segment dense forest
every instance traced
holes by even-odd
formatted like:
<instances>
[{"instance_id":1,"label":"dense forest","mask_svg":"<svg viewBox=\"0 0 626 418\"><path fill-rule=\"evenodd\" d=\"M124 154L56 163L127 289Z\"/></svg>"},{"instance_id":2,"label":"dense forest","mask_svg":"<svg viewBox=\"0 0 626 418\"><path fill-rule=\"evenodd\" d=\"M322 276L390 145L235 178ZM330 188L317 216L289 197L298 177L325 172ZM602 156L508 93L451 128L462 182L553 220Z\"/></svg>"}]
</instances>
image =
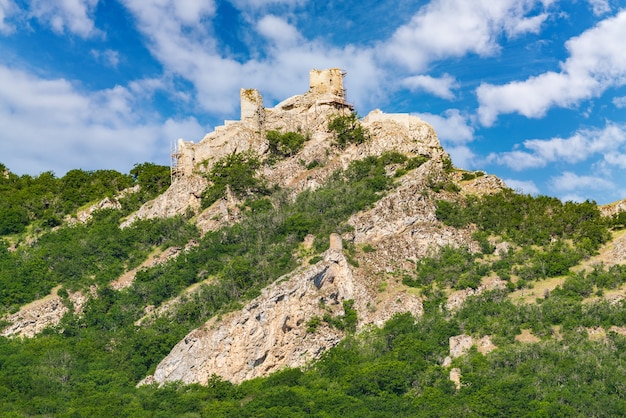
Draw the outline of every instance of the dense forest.
<instances>
[{"instance_id":1,"label":"dense forest","mask_svg":"<svg viewBox=\"0 0 626 418\"><path fill-rule=\"evenodd\" d=\"M424 297L424 314L418 318L408 314L397 315L381 327L354 333L355 318L344 318L348 337L305 369L290 369L235 385L213 375L206 386L178 384L136 386L182 337L211 317L238 308L269 283L296 267L297 249L305 235L315 235L314 251L318 255L328 247L328 234L347 231L349 216L370 206L395 187L395 179L425 163L424 157L410 158L395 152L353 162L346 170L335 172L322 187L290 199L284 190L269 187L254 173L260 158L252 154L224 159L207 174L212 183L203 196L205 206L220 198L228 185L242 200L242 221L201 236L189 216L138 221L128 228L119 228L120 221L169 186L169 168L147 163L136 165L130 173L72 170L60 179L47 172L35 177L6 173L0 180L0 313L10 313L60 287L59 294L67 300L67 292L97 287L97 296L87 301L83 315L66 314L61 323L30 339L0 338L0 415L9 417L36 416L80 417L107 416L265 417L332 416L392 417L406 416L626 416L626 338L611 327L626 327L626 301L605 301L603 294L626 284L626 267L598 265L589 270L571 269L600 249L624 224L623 217L604 219L593 202L574 203L543 196L533 197L506 190L490 196L450 198L452 188L433 183L430 192L437 197L437 217L440 223L460 228L472 225L479 249L445 247L416 263L413 270L397 272L394 279L416 289ZM183 245L194 239L199 244L169 262L139 271L132 287L116 292L108 284L123 272L141 264L152 251ZM498 349L484 356L475 349L443 366L449 351L449 338L463 333L477 337L489 335ZM483 278L494 275L505 281L507 287L470 297L458 311L445 309L446 291L478 287ZM509 295L551 277L564 277L563 284L530 304L515 303ZM199 282L201 290L183 297L171 313L138 324L148 305L158 306ZM76 211L103 198L117 196L122 208L97 211L86 224L67 221ZM283 157L291 154L305 139L274 134L276 152ZM449 377L450 367L459 368L463 379L458 391ZM538 338L530 343L515 340L524 329ZM493 237L510 243L507 251L495 251ZM604 339L588 338L590 328L605 330ZM119 197L121 192L136 185L140 187ZM347 255L358 251L347 243Z\"/></svg>"}]
</instances>

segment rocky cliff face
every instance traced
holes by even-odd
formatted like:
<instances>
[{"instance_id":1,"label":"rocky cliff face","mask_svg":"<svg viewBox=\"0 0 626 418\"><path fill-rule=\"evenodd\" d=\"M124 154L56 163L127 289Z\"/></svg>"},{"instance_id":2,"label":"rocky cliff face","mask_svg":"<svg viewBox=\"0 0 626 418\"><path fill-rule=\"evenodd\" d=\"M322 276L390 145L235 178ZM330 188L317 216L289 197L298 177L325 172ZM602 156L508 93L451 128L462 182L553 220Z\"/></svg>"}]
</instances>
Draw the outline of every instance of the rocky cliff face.
<instances>
[{"instance_id":1,"label":"rocky cliff face","mask_svg":"<svg viewBox=\"0 0 626 418\"><path fill-rule=\"evenodd\" d=\"M158 366L153 376L146 378L142 383L163 382L180 380L187 383L206 383L209 377L214 374L236 383L259 376L263 376L287 366L294 367L302 366L317 358L326 350L337 344L344 335L343 331L323 322L315 327L314 322L327 315L339 317L345 314L342 302L348 300L363 301L369 299L368 291L361 281L357 280L341 249L341 238L331 236L332 246L323 256L323 260L312 266L302 268L280 278L241 310L210 321L200 328L193 331L175 346L171 352ZM421 301L415 296L406 295L403 299L381 309L368 322L383 322L397 312L410 311L418 316L422 311Z\"/></svg>"},{"instance_id":2,"label":"rocky cliff face","mask_svg":"<svg viewBox=\"0 0 626 418\"><path fill-rule=\"evenodd\" d=\"M74 314L78 315L82 314L84 306L89 297L95 296L95 288L91 288L91 294L87 295L82 292L68 292L67 302L57 294L59 287L53 289L51 293L43 298L35 301L24 306L17 312L13 314L7 315L2 319L11 323L1 331L0 335L6 337L32 337L39 333L49 326L54 326L58 325L63 317L70 309L68 305L73 309Z\"/></svg>"},{"instance_id":3,"label":"rocky cliff face","mask_svg":"<svg viewBox=\"0 0 626 418\"><path fill-rule=\"evenodd\" d=\"M324 315L343 316L343 301L353 299L358 318L357 329L370 324L381 325L396 313L408 311L416 315L422 314L422 299L402 284L399 274L412 268L415 261L442 245L476 246L471 237L472 229L460 230L442 225L435 217L436 199L456 199L457 194L431 190L432 183L453 182L468 194L492 193L505 187L503 182L493 176L483 176L466 182L445 170L444 162L448 157L431 126L416 117L404 114L387 114L375 109L361 123L370 133L371 141L341 149L332 146L334 136L327 129L327 121L334 115L351 111L337 88L321 89L312 87L308 93L288 99L271 109L262 109L260 94L242 90L242 120L228 123L196 144L179 142L180 176L171 187L175 190L195 190L194 197L205 185L183 186L198 181L199 175L221 156L250 149L262 154L268 150L263 133L271 130L308 132L310 138L298 155L262 169L261 173L270 185L277 185L295 195L306 188L318 188L335 170L346 168L352 161L394 150L409 156L428 156L428 162L400 178L396 188L368 210L354 215L349 221L354 231L334 238L335 242L317 265L304 267L279 279L259 296L239 311L211 320L185 337L142 383L176 381L205 383L213 373L235 382L266 375L281 368L303 366L339 342L345 333L324 323L312 331L311 323ZM238 220L237 200L228 195L197 216L198 225L205 231ZM176 192L171 191L144 208L134 217L165 216L170 212L159 209L175 204L179 211L193 203L182 192L180 203L172 203ZM359 248L366 244L375 250L354 254L360 267L349 265L341 249L341 238ZM320 164L314 168L306 168L314 161Z\"/></svg>"},{"instance_id":4,"label":"rocky cliff face","mask_svg":"<svg viewBox=\"0 0 626 418\"><path fill-rule=\"evenodd\" d=\"M193 212L196 224L204 232L238 221L240 216L239 202L231 193L204 210L200 209L201 195L208 183L204 175L218 159L230 154L251 150L263 156L269 149L265 136L269 130L304 132L310 137L298 155L263 166L260 172L270 186L279 186L294 196L303 190L318 188L336 169L345 169L353 161L393 151L412 157L420 155L429 158L426 163L399 178L395 188L368 210L354 215L349 221L352 231L341 236L333 236L330 250L323 254L323 260L312 266L307 265L277 280L241 310L211 320L185 337L158 366L153 376L147 377L142 383L182 380L187 383L205 383L213 373L235 382L266 375L281 368L301 366L317 358L340 341L345 332L322 321L317 327L312 324L325 315L335 318L344 314L343 301L353 300L358 319L357 330L372 324L381 325L395 314L408 311L416 315L422 314L422 300L415 292L401 284L401 274L412 269L415 261L443 245L461 245L477 248L471 237L472 229L460 230L442 225L435 217L436 199L458 199L458 193L432 190L432 183L454 183L465 193L477 194L492 193L506 186L494 176L482 176L467 182L444 168L448 157L431 126L416 117L405 114L386 114L376 109L361 121L372 137L369 141L341 149L333 145L334 137L327 127L330 118L351 112L352 108L344 99L338 69L312 73L310 90L306 94L292 97L269 109L263 108L261 95L255 90L241 90L242 114L240 121L228 121L197 143L179 141L176 153L175 181L165 193L145 205L125 221L122 227L142 218L166 217ZM56 323L67 310L56 296L50 298L42 312L31 310L41 317L33 333L43 325ZM130 284L135 271L130 271L112 284L116 290ZM357 250L352 256L358 263L349 264L342 249L341 240ZM151 315L166 315L168 307L176 301L152 310ZM459 303L468 295L457 295L450 305ZM31 319L19 320L16 316L15 323L24 324ZM359 250L366 245L374 250ZM486 283L485 288L499 286Z\"/></svg>"}]
</instances>

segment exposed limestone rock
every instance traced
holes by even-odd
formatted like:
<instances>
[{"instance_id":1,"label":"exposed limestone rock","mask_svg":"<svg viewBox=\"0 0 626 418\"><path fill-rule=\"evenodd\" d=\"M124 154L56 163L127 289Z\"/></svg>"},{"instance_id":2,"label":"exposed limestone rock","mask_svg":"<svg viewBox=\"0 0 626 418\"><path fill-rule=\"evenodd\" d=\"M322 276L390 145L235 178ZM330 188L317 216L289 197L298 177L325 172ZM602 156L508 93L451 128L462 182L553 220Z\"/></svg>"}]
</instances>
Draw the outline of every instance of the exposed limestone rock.
<instances>
[{"instance_id":1,"label":"exposed limestone rock","mask_svg":"<svg viewBox=\"0 0 626 418\"><path fill-rule=\"evenodd\" d=\"M603 216L610 217L621 212L626 211L626 198L606 205L600 206L598 208Z\"/></svg>"},{"instance_id":2,"label":"exposed limestone rock","mask_svg":"<svg viewBox=\"0 0 626 418\"><path fill-rule=\"evenodd\" d=\"M235 383L259 376L263 376L286 366L297 367L319 357L321 353L337 344L343 335L341 331L321 325L315 332L307 332L307 322L314 316L322 316L327 312L334 316L343 314L342 300L355 299L355 295L359 293L358 284L353 281L352 273L341 251L329 250L324 255L324 260L315 265L282 278L264 290L261 295L246 305L242 310L225 315L221 320L214 319L187 335L158 366L154 375L154 381L161 383L178 380L188 383L196 382L205 383L213 373Z\"/></svg>"},{"instance_id":3,"label":"exposed limestone rock","mask_svg":"<svg viewBox=\"0 0 626 418\"><path fill-rule=\"evenodd\" d=\"M460 368L454 368L450 370L449 379L454 383L456 390L460 390L461 386L461 372Z\"/></svg>"},{"instance_id":4,"label":"exposed limestone rock","mask_svg":"<svg viewBox=\"0 0 626 418\"><path fill-rule=\"evenodd\" d=\"M138 192L141 186L137 185L135 186L124 190L114 197L112 198L106 197L98 203L92 205L85 209L78 211L75 218L68 216L66 220L69 223L79 222L84 223L91 219L94 211L108 209L121 210L121 205L118 200L130 194Z\"/></svg>"},{"instance_id":5,"label":"exposed limestone rock","mask_svg":"<svg viewBox=\"0 0 626 418\"><path fill-rule=\"evenodd\" d=\"M476 345L478 352L484 355L498 348L492 343L490 336L484 336L477 340L467 335L458 335L449 338L450 350L450 356L445 359L443 363L443 367L449 367L453 359L468 353L472 346ZM457 390L461 389L461 381L462 377L460 368L451 368L449 375L449 379L454 383Z\"/></svg>"},{"instance_id":6,"label":"exposed limestone rock","mask_svg":"<svg viewBox=\"0 0 626 418\"><path fill-rule=\"evenodd\" d=\"M421 302L418 297L403 292L394 299L380 305L374 312L368 311L365 301L372 300L360 280L356 279L341 250L341 241L338 235L333 235L331 248L323 256L323 260L313 266L303 267L281 278L264 290L260 296L246 305L243 309L209 321L203 326L187 335L158 366L154 375L144 379L143 383L176 381L205 383L213 373L236 383L248 379L265 375L285 367L300 367L317 358L326 350L336 345L343 336L342 332L323 323L313 332L307 331L309 320L329 314L335 316L344 314L342 300L353 299L358 313L359 321L358 328L371 323L382 324L397 312L409 312L419 316L423 310Z\"/></svg>"},{"instance_id":7,"label":"exposed limestone rock","mask_svg":"<svg viewBox=\"0 0 626 418\"><path fill-rule=\"evenodd\" d=\"M136 212L130 215L120 226L124 227L128 226L137 219L149 219L159 217L169 217L181 214L185 214L188 208L196 212L200 206L201 194L209 182L203 177L198 175L190 175L183 181L176 181L162 194L155 199L145 204Z\"/></svg>"},{"instance_id":8,"label":"exposed limestone rock","mask_svg":"<svg viewBox=\"0 0 626 418\"><path fill-rule=\"evenodd\" d=\"M232 194L228 187L225 198L219 199L196 217L196 225L202 234L203 234L209 231L216 230L223 226L232 224L240 220L241 211L239 207L241 202Z\"/></svg>"},{"instance_id":9,"label":"exposed limestone rock","mask_svg":"<svg viewBox=\"0 0 626 418\"><path fill-rule=\"evenodd\" d=\"M505 288L505 283L500 278L494 277L485 278L477 289L472 289L470 288L456 291L449 295L446 304L446 308L449 310L454 310L460 308L467 298L473 295L478 295L488 290L501 289Z\"/></svg>"},{"instance_id":10,"label":"exposed limestone rock","mask_svg":"<svg viewBox=\"0 0 626 418\"><path fill-rule=\"evenodd\" d=\"M3 329L0 335L7 337L24 337L31 338L48 327L58 325L63 317L69 310L64 304L63 299L56 294L60 287L53 289L50 295L24 306L17 313L5 316L4 320L8 321L10 325ZM82 292L68 292L69 299L72 303L75 314L82 314L82 310L84 305L88 299Z\"/></svg>"},{"instance_id":11,"label":"exposed limestone rock","mask_svg":"<svg viewBox=\"0 0 626 418\"><path fill-rule=\"evenodd\" d=\"M362 124L371 132L372 140L358 146L352 145L340 151L331 147L334 137L326 128L329 119L334 116L350 113L353 109L345 100L342 85L342 72L337 69L311 71L310 91L304 94L292 97L278 104L273 108L262 108L262 99L256 90L241 90L242 114L240 121L227 121L197 143L179 140L176 152L175 181L167 192L148 203L124 222L124 227L137 219L172 216L178 213L185 213L188 207L196 212L200 205L200 195L208 183L200 174L208 171L216 161L230 154L252 150L262 156L269 148L264 134L269 130L288 131L298 131L311 136L297 157L284 160L271 167L262 167L261 174L267 179L269 184L288 188L294 195L307 188L316 189L337 169L345 169L351 161L373 155L377 156L387 151L395 151L409 155L424 155L437 162L448 154L442 148L432 127L417 117L406 114L386 114L377 109L363 119ZM233 220L231 214L237 207L229 200L217 202L198 217L198 225L203 233ZM315 161L322 166L310 171L306 166Z\"/></svg>"},{"instance_id":12,"label":"exposed limestone rock","mask_svg":"<svg viewBox=\"0 0 626 418\"><path fill-rule=\"evenodd\" d=\"M477 340L467 335L461 335L457 336L449 337L450 353L450 359L457 358L468 353L471 347L475 345L477 347L477 351L482 354L487 354L497 348L492 342L490 336L484 336ZM444 360L444 364L450 364L450 360Z\"/></svg>"},{"instance_id":13,"label":"exposed limestone rock","mask_svg":"<svg viewBox=\"0 0 626 418\"><path fill-rule=\"evenodd\" d=\"M598 262L600 262L607 266L611 266L617 264L624 264L626 261L626 234L621 234L616 237L607 247L607 249L599 258ZM595 261L593 257L591 261Z\"/></svg>"},{"instance_id":14,"label":"exposed limestone rock","mask_svg":"<svg viewBox=\"0 0 626 418\"><path fill-rule=\"evenodd\" d=\"M484 336L477 341L475 341L477 348L478 352L484 355L489 353L498 348L493 343L490 336Z\"/></svg>"},{"instance_id":15,"label":"exposed limestone rock","mask_svg":"<svg viewBox=\"0 0 626 418\"><path fill-rule=\"evenodd\" d=\"M493 175L485 175L469 181L461 183L462 193L467 195L468 194L481 196L482 195L488 195L497 193L507 188L505 182L499 178ZM460 178L462 174L458 172L456 178Z\"/></svg>"},{"instance_id":16,"label":"exposed limestone rock","mask_svg":"<svg viewBox=\"0 0 626 418\"><path fill-rule=\"evenodd\" d=\"M450 357L453 359L461 356L467 353L474 343L472 337L467 335L460 335L458 336L453 336L449 338L450 353Z\"/></svg>"}]
</instances>

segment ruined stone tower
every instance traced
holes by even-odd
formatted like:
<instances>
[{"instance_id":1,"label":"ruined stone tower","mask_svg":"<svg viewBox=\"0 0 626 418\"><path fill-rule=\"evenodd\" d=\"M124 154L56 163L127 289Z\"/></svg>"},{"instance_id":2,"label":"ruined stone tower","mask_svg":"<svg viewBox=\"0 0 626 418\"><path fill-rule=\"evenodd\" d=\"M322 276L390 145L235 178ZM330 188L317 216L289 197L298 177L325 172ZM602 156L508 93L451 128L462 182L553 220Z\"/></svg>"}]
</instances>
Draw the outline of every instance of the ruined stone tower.
<instances>
[{"instance_id":1,"label":"ruined stone tower","mask_svg":"<svg viewBox=\"0 0 626 418\"><path fill-rule=\"evenodd\" d=\"M345 72L338 68L319 70L315 69L310 71L310 92L320 94L330 93L343 98L345 97L345 91L343 88L343 77L345 76Z\"/></svg>"}]
</instances>

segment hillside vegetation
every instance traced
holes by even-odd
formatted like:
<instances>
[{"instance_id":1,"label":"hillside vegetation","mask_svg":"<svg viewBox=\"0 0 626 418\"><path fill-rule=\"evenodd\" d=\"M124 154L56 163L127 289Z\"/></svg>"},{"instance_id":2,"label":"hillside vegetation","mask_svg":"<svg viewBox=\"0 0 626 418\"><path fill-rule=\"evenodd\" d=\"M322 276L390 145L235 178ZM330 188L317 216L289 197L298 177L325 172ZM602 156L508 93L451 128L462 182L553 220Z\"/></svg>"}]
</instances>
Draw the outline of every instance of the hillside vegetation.
<instances>
[{"instance_id":1,"label":"hillside vegetation","mask_svg":"<svg viewBox=\"0 0 626 418\"><path fill-rule=\"evenodd\" d=\"M144 163L126 175L111 171L73 171L58 180L49 172L36 177L8 175L0 179L2 223L0 246L0 311L7 314L61 286L58 293L69 305L68 292L95 290L78 315L68 311L59 324L30 339L0 338L0 409L2 416L147 416L267 417L344 416L626 416L626 382L626 303L623 297L609 301L602 296L609 290L624 289L626 267L618 264L574 272L571 268L597 253L623 225L623 217L603 218L593 202L565 203L550 197L521 195L508 190L485 196L463 196L453 180L434 181L422 193L437 197L436 225L470 229L477 249L445 246L414 262L413 267L393 272L394 286L406 286L423 297L424 315L398 314L381 327L370 326L356 333L357 312L344 300L344 317L318 318L307 325L313 333L323 324L344 328L348 337L305 369L287 369L236 385L214 375L205 386L173 383L135 387L188 332L210 319L240 307L268 284L302 264L313 263L327 247L330 233L350 233L349 217L368 208L393 191L403 176L425 163L428 158L389 152L351 162L344 170L337 170L319 187L291 197L288 190L266 184L257 168L296 155L306 138L274 133L271 160L250 154L224 158L206 174L210 182L203 196L205 207L233 192L240 201L241 221L200 235L193 222L194 213L165 219L140 220L121 230L118 224L141 204L163 191L169 183L169 168ZM192 240L198 243L166 263L139 270L131 286L117 292L109 284L124 272L140 265L153 250L184 246ZM450 338L462 334L478 338L488 335L498 349L484 355L475 348L449 362ZM121 209L97 210L85 224L66 220L87 204L115 195L137 183L141 189L118 198ZM563 277L563 284L529 304L516 303L509 295L552 277ZM479 289L485 279L497 277L504 286L470 295L459 309L446 309L447 298L454 291ZM344 250L355 267L375 246L356 247L347 241ZM149 310L179 296L178 302L167 313L139 323ZM357 139L343 137L336 145L340 148L369 139L360 131ZM462 375L458 390L449 374L454 367ZM520 339L521 331L534 335L533 343ZM311 248L302 248L306 237L313 240ZM191 285L200 285L196 292L184 293ZM448 159L445 171L454 171ZM342 132L355 128L341 125Z\"/></svg>"}]
</instances>

